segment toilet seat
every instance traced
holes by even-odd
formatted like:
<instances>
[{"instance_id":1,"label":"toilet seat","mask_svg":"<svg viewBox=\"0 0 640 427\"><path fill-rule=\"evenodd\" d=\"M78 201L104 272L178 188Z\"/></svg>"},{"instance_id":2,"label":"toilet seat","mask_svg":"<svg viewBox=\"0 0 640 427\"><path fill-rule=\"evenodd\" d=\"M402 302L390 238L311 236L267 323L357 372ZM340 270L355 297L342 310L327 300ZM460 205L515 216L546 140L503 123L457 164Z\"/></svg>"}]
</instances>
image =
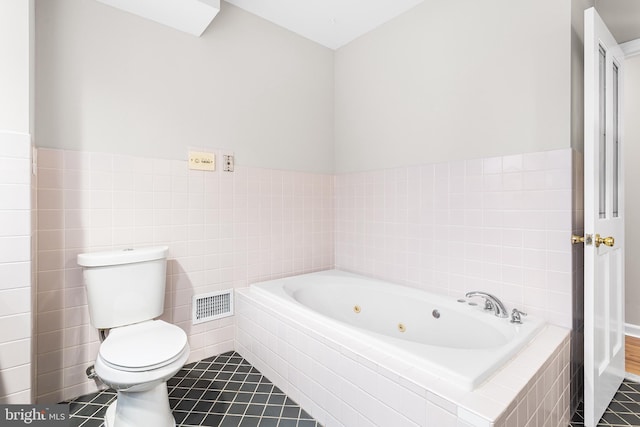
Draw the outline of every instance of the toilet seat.
<instances>
[{"instance_id":1,"label":"toilet seat","mask_svg":"<svg viewBox=\"0 0 640 427\"><path fill-rule=\"evenodd\" d=\"M187 344L187 335L181 328L160 320L153 320L112 329L100 347L99 354L105 365L118 370L134 372L153 370L169 364L180 358Z\"/></svg>"}]
</instances>

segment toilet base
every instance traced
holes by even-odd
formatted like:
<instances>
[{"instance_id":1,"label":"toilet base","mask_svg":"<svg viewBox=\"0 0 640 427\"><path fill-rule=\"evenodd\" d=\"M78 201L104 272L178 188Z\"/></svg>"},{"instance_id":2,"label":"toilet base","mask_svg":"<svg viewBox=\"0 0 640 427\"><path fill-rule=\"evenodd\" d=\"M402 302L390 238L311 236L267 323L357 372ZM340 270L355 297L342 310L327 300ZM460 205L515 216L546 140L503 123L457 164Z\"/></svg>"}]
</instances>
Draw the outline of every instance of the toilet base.
<instances>
[{"instance_id":1,"label":"toilet base","mask_svg":"<svg viewBox=\"0 0 640 427\"><path fill-rule=\"evenodd\" d=\"M117 398L112 404L110 404L105 415L105 427L138 427L143 426L166 427L176 427L175 420L170 409L166 381L162 383L149 390L136 392L118 391Z\"/></svg>"}]
</instances>

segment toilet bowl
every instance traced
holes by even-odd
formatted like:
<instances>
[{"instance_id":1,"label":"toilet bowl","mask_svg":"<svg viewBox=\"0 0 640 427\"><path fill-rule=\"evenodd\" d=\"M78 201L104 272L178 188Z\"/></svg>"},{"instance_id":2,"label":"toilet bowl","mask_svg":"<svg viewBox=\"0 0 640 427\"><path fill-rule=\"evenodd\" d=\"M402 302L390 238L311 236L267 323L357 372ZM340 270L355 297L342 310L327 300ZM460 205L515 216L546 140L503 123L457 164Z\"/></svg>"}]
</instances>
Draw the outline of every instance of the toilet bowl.
<instances>
[{"instance_id":1,"label":"toilet bowl","mask_svg":"<svg viewBox=\"0 0 640 427\"><path fill-rule=\"evenodd\" d=\"M163 313L166 281L166 262L167 246L137 249L79 254L77 260L83 270L91 322L93 326L108 333L99 348L95 363L95 374L108 386L116 390L118 394L116 399L109 407L105 416L105 427L176 427L170 408L166 381L178 372L187 361L190 350L185 332L180 328L161 320L154 320Z\"/></svg>"},{"instance_id":2,"label":"toilet bowl","mask_svg":"<svg viewBox=\"0 0 640 427\"><path fill-rule=\"evenodd\" d=\"M178 372L187 360L189 352L186 334L180 328L160 320L153 320L113 329L100 347L95 364L96 373L106 385L118 391L118 398L108 408L105 420L106 427L125 427L144 426L173 427L175 423L169 405L166 381Z\"/></svg>"}]
</instances>

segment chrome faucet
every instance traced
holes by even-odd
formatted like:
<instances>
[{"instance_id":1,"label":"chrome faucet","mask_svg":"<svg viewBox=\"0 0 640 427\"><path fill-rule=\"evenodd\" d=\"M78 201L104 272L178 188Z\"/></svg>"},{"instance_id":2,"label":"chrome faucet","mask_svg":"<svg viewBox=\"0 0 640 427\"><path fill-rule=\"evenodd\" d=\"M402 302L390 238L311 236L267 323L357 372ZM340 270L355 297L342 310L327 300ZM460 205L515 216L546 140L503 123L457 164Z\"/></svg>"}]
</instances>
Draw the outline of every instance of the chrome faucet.
<instances>
[{"instance_id":1,"label":"chrome faucet","mask_svg":"<svg viewBox=\"0 0 640 427\"><path fill-rule=\"evenodd\" d=\"M480 291L472 291L465 294L466 297L469 298L478 296L485 299L485 304L484 309L493 311L495 316L502 318L508 317L507 311L503 303L496 297L488 293Z\"/></svg>"},{"instance_id":2,"label":"chrome faucet","mask_svg":"<svg viewBox=\"0 0 640 427\"><path fill-rule=\"evenodd\" d=\"M515 308L514 307L511 314L511 318L510 322L513 323L518 324L522 324L522 316L527 316L527 313L525 313Z\"/></svg>"}]
</instances>

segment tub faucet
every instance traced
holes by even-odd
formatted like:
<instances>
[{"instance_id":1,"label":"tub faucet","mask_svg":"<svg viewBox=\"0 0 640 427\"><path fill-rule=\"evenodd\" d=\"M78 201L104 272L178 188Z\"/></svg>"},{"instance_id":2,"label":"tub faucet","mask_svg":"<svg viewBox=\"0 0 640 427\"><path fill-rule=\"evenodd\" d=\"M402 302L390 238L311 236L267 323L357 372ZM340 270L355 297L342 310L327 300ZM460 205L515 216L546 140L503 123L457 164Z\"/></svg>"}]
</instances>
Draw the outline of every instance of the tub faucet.
<instances>
[{"instance_id":1,"label":"tub faucet","mask_svg":"<svg viewBox=\"0 0 640 427\"><path fill-rule=\"evenodd\" d=\"M469 298L478 296L485 299L485 304L484 309L493 311L495 316L502 318L508 317L507 311L503 303L496 297L488 293L480 291L472 291L465 294L466 297Z\"/></svg>"}]
</instances>

